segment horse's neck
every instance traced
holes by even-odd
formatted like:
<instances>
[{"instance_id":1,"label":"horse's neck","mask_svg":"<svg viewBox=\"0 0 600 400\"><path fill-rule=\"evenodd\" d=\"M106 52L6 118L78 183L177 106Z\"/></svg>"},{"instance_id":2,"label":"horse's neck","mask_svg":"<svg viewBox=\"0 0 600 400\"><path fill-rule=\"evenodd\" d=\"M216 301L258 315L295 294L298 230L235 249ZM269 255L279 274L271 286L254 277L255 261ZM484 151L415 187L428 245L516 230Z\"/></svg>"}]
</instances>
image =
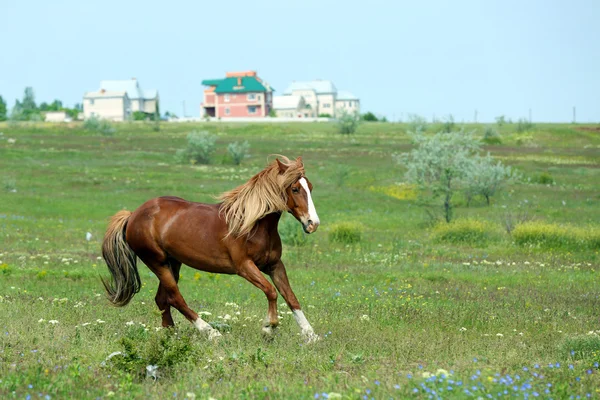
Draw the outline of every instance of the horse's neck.
<instances>
[{"instance_id":1,"label":"horse's neck","mask_svg":"<svg viewBox=\"0 0 600 400\"><path fill-rule=\"evenodd\" d=\"M261 230L271 235L273 232L277 232L277 228L281 217L281 212L275 212L265 216L256 222L256 229Z\"/></svg>"}]
</instances>

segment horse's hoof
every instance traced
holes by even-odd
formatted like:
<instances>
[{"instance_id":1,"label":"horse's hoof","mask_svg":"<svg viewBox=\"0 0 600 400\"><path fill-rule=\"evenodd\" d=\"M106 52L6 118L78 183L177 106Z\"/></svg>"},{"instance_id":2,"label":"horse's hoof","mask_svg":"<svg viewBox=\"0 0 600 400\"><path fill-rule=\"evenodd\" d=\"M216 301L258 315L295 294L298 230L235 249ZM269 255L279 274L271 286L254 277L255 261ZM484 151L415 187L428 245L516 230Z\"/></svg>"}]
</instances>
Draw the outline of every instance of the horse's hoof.
<instances>
[{"instance_id":1,"label":"horse's hoof","mask_svg":"<svg viewBox=\"0 0 600 400\"><path fill-rule=\"evenodd\" d=\"M222 336L222 335L219 331L215 329L211 329L208 333L208 339L211 341L216 340Z\"/></svg>"},{"instance_id":2,"label":"horse's hoof","mask_svg":"<svg viewBox=\"0 0 600 400\"><path fill-rule=\"evenodd\" d=\"M306 332L302 334L306 343L309 344L315 343L321 340L320 336L316 334L313 332Z\"/></svg>"}]
</instances>

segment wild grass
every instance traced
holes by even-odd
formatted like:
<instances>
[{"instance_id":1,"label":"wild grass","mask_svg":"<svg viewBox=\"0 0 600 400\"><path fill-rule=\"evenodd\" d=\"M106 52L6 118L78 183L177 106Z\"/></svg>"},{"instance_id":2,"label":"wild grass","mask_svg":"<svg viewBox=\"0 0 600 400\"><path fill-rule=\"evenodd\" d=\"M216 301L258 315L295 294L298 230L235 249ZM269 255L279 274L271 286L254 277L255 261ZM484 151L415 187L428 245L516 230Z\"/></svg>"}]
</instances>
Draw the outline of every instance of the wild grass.
<instances>
[{"instance_id":1,"label":"wild grass","mask_svg":"<svg viewBox=\"0 0 600 400\"><path fill-rule=\"evenodd\" d=\"M409 151L408 124L362 124L353 135L339 135L335 124L162 124L158 133L142 122L120 124L113 136L104 136L74 123L57 126L43 123L0 124L0 131L15 142L0 141L0 182L14 181L17 191L0 189L0 398L217 398L280 399L328 398L462 398L522 396L549 398L599 396L600 379L598 366L599 252L589 237L599 225L600 139L594 131L580 130L581 126L538 124L525 134L516 133L514 123L497 127L503 142L485 149L528 178L548 172L556 184L513 183L488 206L457 200L455 210L457 221L476 221L463 230L454 228L446 241L433 235L423 208L413 198L414 189L399 185L405 167L391 163L391 154ZM197 201L214 202L214 196L245 181L266 165L268 154L302 155L314 189L312 194L322 225L302 246L284 243L284 260L291 283L307 317L322 340L307 346L281 297L277 300L282 322L273 341L264 341L259 330L268 305L263 293L238 276L217 275L182 267L179 286L188 304L214 326L230 327L219 342L209 342L174 310L175 330L160 329L160 314L154 302L158 279L140 262L142 289L125 309L108 307L99 276L107 274L98 250L108 217L123 208L133 210L149 198L170 194ZM209 165L177 164L174 154L186 146L186 135L193 130L206 130L225 143L249 141L253 152L240 167L231 165L226 146L217 146ZM522 244L504 232L495 234L504 215L513 211L516 230L530 220L550 225L528 233L532 244ZM360 241L352 244L330 240L329 231L349 220L360 225ZM528 135L536 146L517 146L517 138ZM292 217L279 228L302 229ZM483 124L465 127L483 133ZM527 209L527 218L518 219L520 209ZM145 367L156 364L155 377ZM126 356L107 357L120 350Z\"/></svg>"}]
</instances>

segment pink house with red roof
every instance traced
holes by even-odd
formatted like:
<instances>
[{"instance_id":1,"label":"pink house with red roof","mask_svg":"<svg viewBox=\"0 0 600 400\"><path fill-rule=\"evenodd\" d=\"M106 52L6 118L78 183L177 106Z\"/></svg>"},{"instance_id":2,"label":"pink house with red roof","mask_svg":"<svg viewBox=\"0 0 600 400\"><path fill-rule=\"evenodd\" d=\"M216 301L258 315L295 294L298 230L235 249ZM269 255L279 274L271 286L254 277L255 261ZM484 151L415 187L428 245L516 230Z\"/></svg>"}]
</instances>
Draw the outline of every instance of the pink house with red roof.
<instances>
[{"instance_id":1,"label":"pink house with red roof","mask_svg":"<svg viewBox=\"0 0 600 400\"><path fill-rule=\"evenodd\" d=\"M225 79L215 79L203 80L202 84L209 87L204 92L204 101L201 105L201 115L218 118L255 117L260 118L268 116L272 108L272 93L274 90L265 82L258 77L255 71L245 71L243 72L227 72Z\"/></svg>"}]
</instances>

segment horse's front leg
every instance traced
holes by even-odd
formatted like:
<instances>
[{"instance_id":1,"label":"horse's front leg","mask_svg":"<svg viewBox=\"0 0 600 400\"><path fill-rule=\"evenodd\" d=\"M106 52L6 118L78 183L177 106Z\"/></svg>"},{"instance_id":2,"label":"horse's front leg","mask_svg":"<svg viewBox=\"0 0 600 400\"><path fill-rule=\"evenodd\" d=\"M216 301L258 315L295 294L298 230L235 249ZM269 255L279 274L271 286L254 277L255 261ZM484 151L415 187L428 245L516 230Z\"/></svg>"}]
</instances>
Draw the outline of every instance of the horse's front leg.
<instances>
[{"instance_id":1,"label":"horse's front leg","mask_svg":"<svg viewBox=\"0 0 600 400\"><path fill-rule=\"evenodd\" d=\"M307 341L312 342L318 341L320 338L314 331L311 325L306 318L294 293L289 283L289 282L284 264L280 260L272 269L269 274L275 285L292 311L297 323L300 326L302 334Z\"/></svg>"},{"instance_id":2,"label":"horse's front leg","mask_svg":"<svg viewBox=\"0 0 600 400\"><path fill-rule=\"evenodd\" d=\"M277 311L277 292L275 288L263 275L254 262L250 260L246 260L239 268L238 274L263 291L268 299L268 312L262 328L264 334L271 336L279 323Z\"/></svg>"}]
</instances>

